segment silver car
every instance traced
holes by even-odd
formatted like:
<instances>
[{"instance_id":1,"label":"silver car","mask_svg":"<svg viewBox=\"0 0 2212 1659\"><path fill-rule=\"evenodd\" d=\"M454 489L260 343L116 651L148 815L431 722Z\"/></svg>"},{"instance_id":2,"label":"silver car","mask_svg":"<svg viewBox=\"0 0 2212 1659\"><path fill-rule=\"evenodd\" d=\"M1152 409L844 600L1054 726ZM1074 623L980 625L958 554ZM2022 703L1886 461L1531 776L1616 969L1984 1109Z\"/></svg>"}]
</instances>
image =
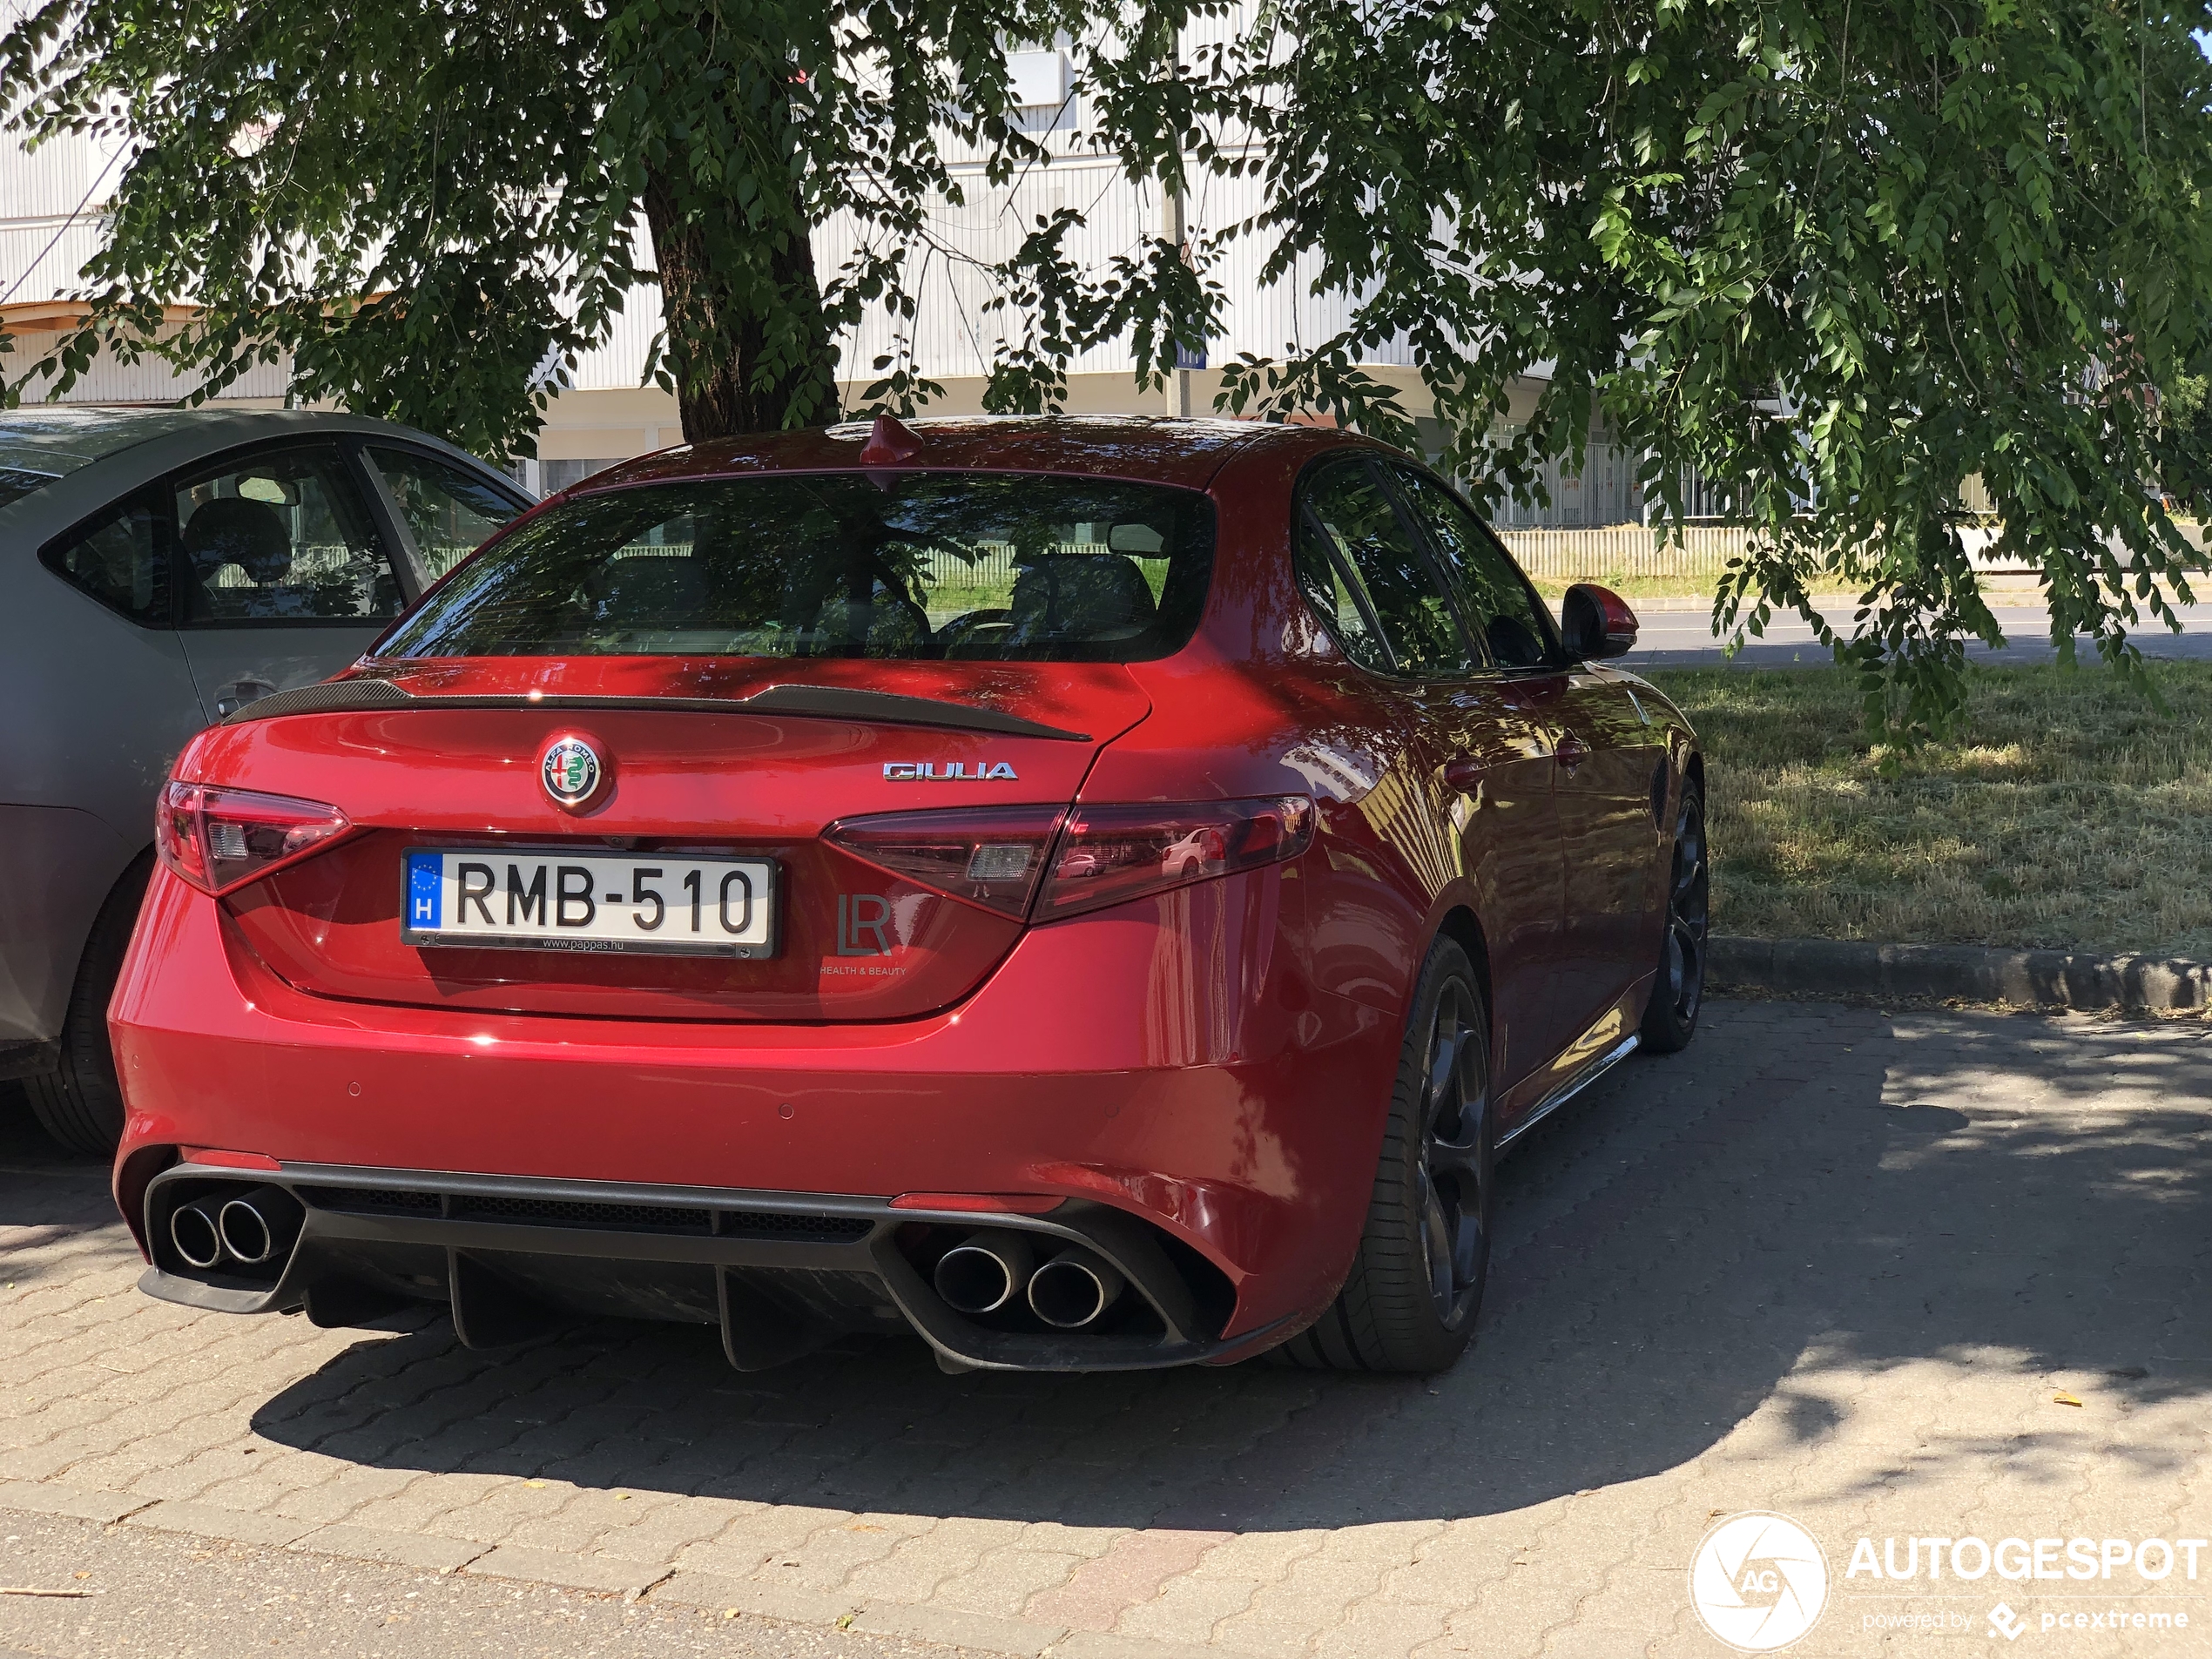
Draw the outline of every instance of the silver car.
<instances>
[{"instance_id":1,"label":"silver car","mask_svg":"<svg viewBox=\"0 0 2212 1659\"><path fill-rule=\"evenodd\" d=\"M47 408L0 412L0 704L9 725L0 794L0 1079L20 1077L41 1124L66 1146L92 1153L113 1149L123 1114L104 1016L150 869L154 797L180 746L205 725L258 698L327 678L353 660L424 588L528 503L512 482L448 444L404 428L347 415L301 412Z\"/></svg>"}]
</instances>

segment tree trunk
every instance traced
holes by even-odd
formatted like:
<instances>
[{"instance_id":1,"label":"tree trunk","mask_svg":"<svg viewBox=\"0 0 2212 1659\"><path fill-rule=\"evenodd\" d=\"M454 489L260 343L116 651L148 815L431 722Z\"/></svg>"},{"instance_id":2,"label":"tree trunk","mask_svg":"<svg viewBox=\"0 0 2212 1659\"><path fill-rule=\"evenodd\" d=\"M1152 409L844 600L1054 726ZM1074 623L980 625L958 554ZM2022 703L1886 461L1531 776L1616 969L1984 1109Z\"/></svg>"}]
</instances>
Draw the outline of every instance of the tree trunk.
<instances>
[{"instance_id":1,"label":"tree trunk","mask_svg":"<svg viewBox=\"0 0 2212 1659\"><path fill-rule=\"evenodd\" d=\"M716 258L712 242L722 241L681 212L668 180L656 172L648 181L644 200L662 288L667 361L676 384L685 442L828 423L839 414L830 327L823 310L810 240L797 234L780 250L747 243L734 260ZM779 339L771 329L779 314L786 320Z\"/></svg>"}]
</instances>

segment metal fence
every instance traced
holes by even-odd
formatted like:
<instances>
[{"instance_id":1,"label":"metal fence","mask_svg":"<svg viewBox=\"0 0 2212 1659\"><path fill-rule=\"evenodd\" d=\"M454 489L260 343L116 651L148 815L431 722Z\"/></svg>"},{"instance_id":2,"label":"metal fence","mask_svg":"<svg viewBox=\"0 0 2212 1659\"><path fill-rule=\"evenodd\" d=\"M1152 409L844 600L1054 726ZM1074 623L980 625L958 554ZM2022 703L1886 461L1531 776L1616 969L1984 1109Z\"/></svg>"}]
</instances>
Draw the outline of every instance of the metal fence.
<instances>
[{"instance_id":1,"label":"metal fence","mask_svg":"<svg viewBox=\"0 0 2212 1659\"><path fill-rule=\"evenodd\" d=\"M1001 589L1011 585L1017 574L1015 547L1010 543L983 542L970 544L973 560L964 559L954 552L938 550L927 555L926 581L932 589ZM616 559L691 556L694 544L689 542L628 543L610 556ZM1055 555L1105 555L1112 550L1105 544L1096 543L1051 543L1045 550ZM470 550L461 550L448 563L448 567Z\"/></svg>"},{"instance_id":2,"label":"metal fence","mask_svg":"<svg viewBox=\"0 0 2212 1659\"><path fill-rule=\"evenodd\" d=\"M930 554L927 580L932 588L994 589L1009 586L1016 577L1015 550L1010 543L982 542L970 544L974 556L972 563L953 553L940 551ZM1112 550L1105 544L1096 543L1052 543L1046 551L1057 555L1105 555Z\"/></svg>"},{"instance_id":3,"label":"metal fence","mask_svg":"<svg viewBox=\"0 0 2212 1659\"><path fill-rule=\"evenodd\" d=\"M1622 524L1594 529L1499 529L1500 538L1531 577L1568 582L1623 577L1656 578L1716 578L1746 545L1747 530L1738 526L1685 526L1680 541L1663 540L1652 526Z\"/></svg>"},{"instance_id":4,"label":"metal fence","mask_svg":"<svg viewBox=\"0 0 2212 1659\"><path fill-rule=\"evenodd\" d=\"M1731 560L1743 553L1750 533L1742 525L1685 525L1679 542L1662 540L1652 526L1629 524L1583 529L1498 529L1499 537L1529 576L1548 580L1573 582L1632 578L1717 579ZM1972 563L1986 575L2018 574L2033 570L1995 551L1998 526L1986 523L1961 526L1960 536ZM2187 524L2182 532L2197 545L2212 548L2206 525Z\"/></svg>"}]
</instances>

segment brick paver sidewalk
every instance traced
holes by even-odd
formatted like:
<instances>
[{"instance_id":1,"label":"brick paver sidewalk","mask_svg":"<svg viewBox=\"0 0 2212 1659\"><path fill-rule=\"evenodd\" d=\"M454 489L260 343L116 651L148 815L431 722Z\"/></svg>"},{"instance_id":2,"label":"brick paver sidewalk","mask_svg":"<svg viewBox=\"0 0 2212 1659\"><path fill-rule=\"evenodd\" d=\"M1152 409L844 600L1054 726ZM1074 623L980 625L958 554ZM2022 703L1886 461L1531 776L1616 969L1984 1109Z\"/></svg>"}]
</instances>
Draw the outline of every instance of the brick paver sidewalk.
<instances>
[{"instance_id":1,"label":"brick paver sidewalk","mask_svg":"<svg viewBox=\"0 0 2212 1659\"><path fill-rule=\"evenodd\" d=\"M1321 1376L1264 1366L1089 1379L941 1375L918 1343L889 1340L755 1377L729 1372L710 1331L603 1325L496 1357L460 1349L442 1318L388 1332L318 1332L300 1319L199 1316L137 1294L138 1257L84 1166L0 1172L0 1507L71 1514L271 1547L573 1586L1018 1653L1108 1655L1720 1655L1688 1602L1685 1568L1713 1516L1757 1507L1795 1517L1829 1553L1831 1602L1798 1654L1917 1653L1949 1639L1871 1623L1892 1613L1959 1614L1966 1652L2008 1649L1984 1624L2001 1595L2044 1651L2212 1654L2209 1551L2198 1581L1920 1584L1918 1596L1844 1572L1858 1536L2212 1536L2212 1035L2205 1028L1719 1002L1688 1055L1628 1063L1504 1166L1499 1254L1475 1350L1432 1381ZM2155 1638L2108 1628L2045 1632L2040 1615L2149 1589L2189 1622Z\"/></svg>"}]
</instances>

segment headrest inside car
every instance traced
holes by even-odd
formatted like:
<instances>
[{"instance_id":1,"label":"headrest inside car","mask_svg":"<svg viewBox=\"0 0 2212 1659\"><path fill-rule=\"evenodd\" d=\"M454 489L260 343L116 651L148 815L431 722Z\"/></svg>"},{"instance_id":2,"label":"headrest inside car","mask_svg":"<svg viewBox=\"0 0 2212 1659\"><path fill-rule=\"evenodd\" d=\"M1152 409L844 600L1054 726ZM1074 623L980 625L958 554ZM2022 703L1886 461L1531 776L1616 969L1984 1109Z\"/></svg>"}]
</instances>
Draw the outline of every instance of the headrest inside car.
<instances>
[{"instance_id":1,"label":"headrest inside car","mask_svg":"<svg viewBox=\"0 0 2212 1659\"><path fill-rule=\"evenodd\" d=\"M1153 625L1158 614L1150 587L1136 562L1124 555L1049 555L1028 560L1020 567L1010 597L1010 640L1016 644L1044 640L1101 640L1127 637Z\"/></svg>"},{"instance_id":2,"label":"headrest inside car","mask_svg":"<svg viewBox=\"0 0 2212 1659\"><path fill-rule=\"evenodd\" d=\"M293 555L289 534L278 511L265 502L238 497L223 497L205 502L192 512L183 530L184 548L196 570L206 578L224 564L235 564L258 586L282 583L289 574Z\"/></svg>"}]
</instances>

